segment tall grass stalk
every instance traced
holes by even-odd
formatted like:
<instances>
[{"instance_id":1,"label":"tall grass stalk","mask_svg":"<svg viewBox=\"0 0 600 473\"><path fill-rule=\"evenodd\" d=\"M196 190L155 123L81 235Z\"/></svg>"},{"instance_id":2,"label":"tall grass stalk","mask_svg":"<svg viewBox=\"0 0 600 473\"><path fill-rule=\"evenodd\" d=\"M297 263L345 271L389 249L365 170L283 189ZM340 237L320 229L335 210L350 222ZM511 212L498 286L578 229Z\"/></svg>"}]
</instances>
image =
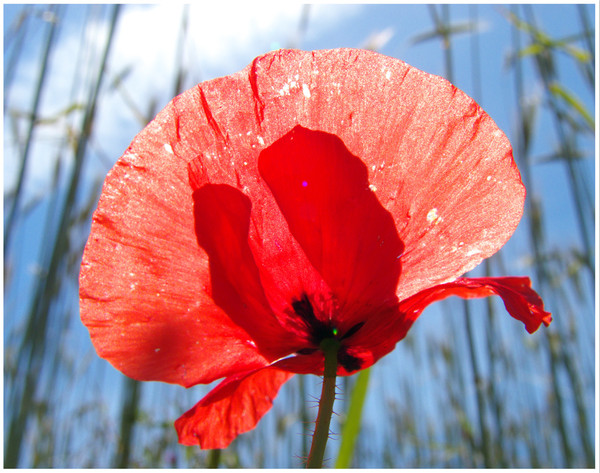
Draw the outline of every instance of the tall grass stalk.
<instances>
[{"instance_id":1,"label":"tall grass stalk","mask_svg":"<svg viewBox=\"0 0 600 473\"><path fill-rule=\"evenodd\" d=\"M590 201L585 197L587 182L583 177L576 161L577 153L575 149L576 130L571 129L567 120L568 113L557 99L556 94L552 93L553 85L559 81L555 67L556 62L552 48L545 43L546 35L541 32L535 24L535 17L530 6L523 6L525 13L528 17L528 24L519 21L516 14L511 17L518 27L525 28L529 31L533 42L540 45L540 53L534 55L534 62L537 68L538 75L545 87L547 102L550 108L560 146L559 149L561 158L565 164L573 202L575 206L578 227L588 269L593 273L594 267L592 239L591 235L593 227L589 223L594 221L594 209L591 205L586 209L586 202Z\"/></svg>"},{"instance_id":2,"label":"tall grass stalk","mask_svg":"<svg viewBox=\"0 0 600 473\"><path fill-rule=\"evenodd\" d=\"M585 409L581 400L581 384L576 373L574 361L558 341L566 331L564 316L566 312L557 310L565 305L559 299L561 293L551 286L554 277L545 256L548 252L545 242L543 226L543 209L536 198L529 198L527 202L530 218L529 235L534 258L536 277L544 292L547 304L554 307L556 312L554 325L549 331L549 336L543 338L545 345L552 386L553 400L556 405L556 420L565 466L569 467L581 464L576 455L569 430L567 398L563 391L568 387L574 394L576 411L581 413L578 417L578 432L587 438L581 443L585 452L584 464L590 465L588 430L583 413ZM571 140L566 139L564 124L561 118L564 112L558 108L558 104L550 98L550 109L555 119L557 135L562 144L561 151L566 154L567 174L576 206L582 241L587 257L592 255L584 223L581 194L576 190L578 178L572 157L574 152L570 144ZM527 134L532 127L523 124L520 128L517 150L522 161L521 167L523 178L530 193L534 192L528 148L529 141ZM535 60L538 72L543 82L547 87L551 80L555 80L551 50L545 55L536 55ZM523 80L519 60L514 64L518 107L523 107ZM513 38L515 52L521 50L519 28L515 26ZM568 386L559 381L563 368L570 382ZM513 8L513 19L517 16Z\"/></svg>"},{"instance_id":3,"label":"tall grass stalk","mask_svg":"<svg viewBox=\"0 0 600 473\"><path fill-rule=\"evenodd\" d=\"M65 201L58 223L57 232L53 240L51 257L43 278L38 279L28 318L27 328L17 356L17 373L24 373L24 377L16 379L11 403L13 407L5 451L5 466L10 468L17 467L19 460L23 439L33 408L38 382L44 361L44 354L47 342L46 335L49 313L60 281L57 277L59 268L63 263L67 248L67 239L68 225L74 205L88 141L92 129L91 125L95 114L100 87L102 82L120 6L114 5L112 14L110 28L96 82L91 91L90 98L85 114L75 154L75 163Z\"/></svg>"},{"instance_id":4,"label":"tall grass stalk","mask_svg":"<svg viewBox=\"0 0 600 473\"><path fill-rule=\"evenodd\" d=\"M33 143L33 138L37 123L40 103L46 80L49 60L55 41L58 22L58 16L60 10L58 6L53 6L50 10L44 49L42 51L40 68L34 95L30 119L23 151L20 162L16 185L12 198L12 203L4 229L4 258L5 262L7 258L7 253L12 235L13 229L18 213L23 187L25 180L31 147Z\"/></svg>"}]
</instances>

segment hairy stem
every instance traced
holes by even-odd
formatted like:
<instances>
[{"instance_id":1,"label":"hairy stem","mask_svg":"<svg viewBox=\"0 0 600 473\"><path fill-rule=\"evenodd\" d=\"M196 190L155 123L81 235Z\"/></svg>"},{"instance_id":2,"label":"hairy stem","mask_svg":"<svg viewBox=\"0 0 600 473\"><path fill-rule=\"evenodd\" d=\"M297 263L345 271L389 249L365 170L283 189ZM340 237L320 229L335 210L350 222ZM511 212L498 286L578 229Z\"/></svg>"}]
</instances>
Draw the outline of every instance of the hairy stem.
<instances>
[{"instance_id":1,"label":"hairy stem","mask_svg":"<svg viewBox=\"0 0 600 473\"><path fill-rule=\"evenodd\" d=\"M322 341L320 347L324 354L325 360L324 373L324 377L321 396L314 434L311 447L306 466L308 468L321 468L325 451L327 441L329 434L329 429L335 396L335 389L337 366L337 354L340 346L340 342L333 338L329 338Z\"/></svg>"}]
</instances>

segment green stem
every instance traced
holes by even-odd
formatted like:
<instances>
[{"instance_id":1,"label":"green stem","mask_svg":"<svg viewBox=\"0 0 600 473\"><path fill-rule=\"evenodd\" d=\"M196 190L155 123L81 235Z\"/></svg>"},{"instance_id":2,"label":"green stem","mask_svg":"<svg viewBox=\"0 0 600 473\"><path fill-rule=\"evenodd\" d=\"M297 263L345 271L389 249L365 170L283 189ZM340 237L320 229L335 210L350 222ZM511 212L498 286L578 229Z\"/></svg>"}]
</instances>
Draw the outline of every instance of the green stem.
<instances>
[{"instance_id":1,"label":"green stem","mask_svg":"<svg viewBox=\"0 0 600 473\"><path fill-rule=\"evenodd\" d=\"M324 377L321 396L314 434L311 447L306 466L308 468L321 468L325 451L327 441L329 434L329 429L335 396L335 390L337 367L337 354L341 343L337 339L329 338L321 342L320 347L324 354L325 361L324 365Z\"/></svg>"}]
</instances>

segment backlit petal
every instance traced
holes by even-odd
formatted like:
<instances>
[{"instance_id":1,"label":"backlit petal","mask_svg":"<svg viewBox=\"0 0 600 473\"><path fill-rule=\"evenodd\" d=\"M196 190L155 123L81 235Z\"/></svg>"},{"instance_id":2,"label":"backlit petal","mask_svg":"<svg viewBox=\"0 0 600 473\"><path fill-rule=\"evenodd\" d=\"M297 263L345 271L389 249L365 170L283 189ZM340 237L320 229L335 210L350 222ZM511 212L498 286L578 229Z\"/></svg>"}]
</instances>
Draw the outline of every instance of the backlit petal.
<instances>
[{"instance_id":1,"label":"backlit petal","mask_svg":"<svg viewBox=\"0 0 600 473\"><path fill-rule=\"evenodd\" d=\"M223 310L216 306L210 295L210 278L207 254L198 244L194 226L194 211L187 162L175 154L169 143L176 140L172 109L170 105L141 133L107 176L83 257L80 276L80 308L82 321L88 328L97 353L129 376L142 380L157 380L189 386L201 382L209 382L239 371L266 365L268 361L257 349L248 333L232 321Z\"/></svg>"},{"instance_id":2,"label":"backlit petal","mask_svg":"<svg viewBox=\"0 0 600 473\"><path fill-rule=\"evenodd\" d=\"M191 409L178 419L175 423L179 438L179 442L185 445L198 445L204 449L225 448L238 435L254 428L263 415L272 407L273 401L281 386L294 374L272 367L241 373L224 380Z\"/></svg>"},{"instance_id":3,"label":"backlit petal","mask_svg":"<svg viewBox=\"0 0 600 473\"><path fill-rule=\"evenodd\" d=\"M339 302L338 312L342 323L338 328L344 332L362 319L364 315L380 307L396 303L395 290L400 272L400 256L403 250L392 217L380 204L368 184L366 167L358 158L350 154L340 139L330 134L297 127L261 153L259 160L259 171L271 189L292 233L311 263L319 272Z\"/></svg>"},{"instance_id":4,"label":"backlit petal","mask_svg":"<svg viewBox=\"0 0 600 473\"><path fill-rule=\"evenodd\" d=\"M194 191L194 217L198 243L209 255L211 282L211 295L214 301L228 313L233 321L248 332L263 354L269 354L272 359L278 358L290 352L282 347L289 338L278 323L271 310L263 291L258 269L248 243L248 231L250 220L251 202L244 194L231 186L207 184Z\"/></svg>"},{"instance_id":5,"label":"backlit petal","mask_svg":"<svg viewBox=\"0 0 600 473\"><path fill-rule=\"evenodd\" d=\"M474 101L443 78L424 73L398 60L366 51L336 50L314 52L280 51L255 59L249 71L261 135L268 144L298 124L310 129L328 132L338 136L352 155L360 157L367 169L369 185L385 209L393 215L404 250L397 293L400 300L430 286L455 279L498 250L513 233L522 215L525 194L508 140L491 119Z\"/></svg>"},{"instance_id":6,"label":"backlit petal","mask_svg":"<svg viewBox=\"0 0 600 473\"><path fill-rule=\"evenodd\" d=\"M531 280L527 277L498 277L494 278L460 278L450 283L442 284L425 290L406 300L401 302L400 311L404 314L405 320L403 327L404 334L427 305L450 296L458 296L465 299L487 297L493 295L497 295L501 297L507 310L512 317L522 322L529 333L535 332L541 324L549 325L552 319L551 314L545 311L542 299L531 287Z\"/></svg>"}]
</instances>

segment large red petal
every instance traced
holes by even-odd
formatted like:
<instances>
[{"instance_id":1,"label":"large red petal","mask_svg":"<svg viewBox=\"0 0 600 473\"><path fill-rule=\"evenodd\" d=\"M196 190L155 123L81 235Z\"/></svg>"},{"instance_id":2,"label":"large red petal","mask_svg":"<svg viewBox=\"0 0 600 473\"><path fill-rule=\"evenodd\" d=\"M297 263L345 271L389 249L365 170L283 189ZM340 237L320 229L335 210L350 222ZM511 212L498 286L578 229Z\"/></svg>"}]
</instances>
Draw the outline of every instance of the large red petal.
<instances>
[{"instance_id":1,"label":"large red petal","mask_svg":"<svg viewBox=\"0 0 600 473\"><path fill-rule=\"evenodd\" d=\"M249 67L235 75L202 84L201 89L182 97L177 105L181 143L197 143L198 115L207 117L212 126L201 134L209 143L206 149L198 150L211 182L227 183L244 190L253 202L253 217L257 230L251 229L252 248L257 260L274 260L276 245L259 245L264 236L277 231L283 221L272 216L277 212L257 177L256 160L259 153L298 125L338 136L352 155L359 157L367 167L369 184L381 204L393 216L404 250L397 293L400 300L433 285L453 280L501 248L514 231L522 215L525 192L506 137L487 114L469 97L442 78L422 72L398 60L368 51L342 49L310 52L286 50L273 52L255 59Z\"/></svg>"},{"instance_id":2,"label":"large red petal","mask_svg":"<svg viewBox=\"0 0 600 473\"><path fill-rule=\"evenodd\" d=\"M191 409L179 418L175 423L179 438L179 442L185 445L198 445L204 449L225 448L238 435L254 428L263 415L272 407L273 401L281 386L294 374L274 367L268 367L262 369L241 373L223 381Z\"/></svg>"},{"instance_id":3,"label":"large red petal","mask_svg":"<svg viewBox=\"0 0 600 473\"><path fill-rule=\"evenodd\" d=\"M216 306L210 295L210 279L207 255L198 244L194 227L193 202L186 159L176 155L169 144L177 139L173 109L170 105L141 133L107 176L101 197L93 219L91 233L83 257L80 276L80 306L82 322L89 328L92 340L99 354L127 375L140 380L158 380L190 386L199 382L209 382L241 370L254 368L268 364L246 331L231 321L225 312Z\"/></svg>"},{"instance_id":4,"label":"large red petal","mask_svg":"<svg viewBox=\"0 0 600 473\"><path fill-rule=\"evenodd\" d=\"M363 319L365 314L372 312L381 306L396 305L395 291L400 273L399 258L403 250L392 217L380 204L369 186L366 166L356 157L351 155L339 138L330 134L297 127L261 153L258 164L261 175L273 193L291 232L312 264L319 272L339 302L339 306L336 310L342 323L338 327L344 332Z\"/></svg>"},{"instance_id":5,"label":"large red petal","mask_svg":"<svg viewBox=\"0 0 600 473\"><path fill-rule=\"evenodd\" d=\"M233 321L249 333L263 354L268 354L272 360L287 354L298 346L283 329L272 312L264 293L258 269L248 242L251 202L242 192L228 185L205 184L194 191L194 213L196 232L199 244L209 255L211 279L211 295L214 301L228 313Z\"/></svg>"}]
</instances>

